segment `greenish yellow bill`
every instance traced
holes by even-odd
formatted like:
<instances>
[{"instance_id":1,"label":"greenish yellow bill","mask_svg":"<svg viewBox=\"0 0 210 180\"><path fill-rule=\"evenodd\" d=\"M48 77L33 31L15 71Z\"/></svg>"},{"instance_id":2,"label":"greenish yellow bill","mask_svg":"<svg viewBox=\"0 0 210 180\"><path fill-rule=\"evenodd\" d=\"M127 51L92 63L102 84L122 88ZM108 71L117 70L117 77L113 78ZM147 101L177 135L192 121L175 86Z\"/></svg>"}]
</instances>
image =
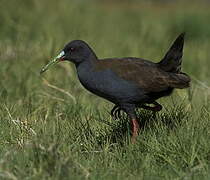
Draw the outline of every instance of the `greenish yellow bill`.
<instances>
[{"instance_id":1,"label":"greenish yellow bill","mask_svg":"<svg viewBox=\"0 0 210 180\"><path fill-rule=\"evenodd\" d=\"M41 69L40 74L41 74L47 70L48 68L49 70L49 67L53 65L58 63L61 57L65 55L64 51L61 52L61 53L46 65Z\"/></svg>"}]
</instances>

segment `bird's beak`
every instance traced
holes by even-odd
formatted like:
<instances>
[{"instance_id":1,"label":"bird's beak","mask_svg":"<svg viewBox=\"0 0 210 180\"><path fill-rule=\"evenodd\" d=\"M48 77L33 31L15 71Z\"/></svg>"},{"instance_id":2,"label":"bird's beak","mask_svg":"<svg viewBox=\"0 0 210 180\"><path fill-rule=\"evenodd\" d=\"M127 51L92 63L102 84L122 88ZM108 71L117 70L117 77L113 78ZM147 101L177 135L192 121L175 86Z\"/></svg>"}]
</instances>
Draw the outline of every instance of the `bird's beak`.
<instances>
[{"instance_id":1,"label":"bird's beak","mask_svg":"<svg viewBox=\"0 0 210 180\"><path fill-rule=\"evenodd\" d=\"M59 55L52 60L46 65L41 69L40 74L42 74L44 72L48 69L49 69L49 67L53 65L59 63L57 62L63 61L65 56L65 52L63 50Z\"/></svg>"}]
</instances>

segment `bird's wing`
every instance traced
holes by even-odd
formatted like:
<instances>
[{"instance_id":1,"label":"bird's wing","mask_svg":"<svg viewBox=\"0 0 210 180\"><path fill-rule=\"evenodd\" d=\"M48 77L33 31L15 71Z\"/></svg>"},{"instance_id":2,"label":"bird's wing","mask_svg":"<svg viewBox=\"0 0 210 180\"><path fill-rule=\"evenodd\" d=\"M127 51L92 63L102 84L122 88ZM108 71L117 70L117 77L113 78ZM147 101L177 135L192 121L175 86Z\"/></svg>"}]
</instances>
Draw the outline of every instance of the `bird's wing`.
<instances>
[{"instance_id":1,"label":"bird's wing","mask_svg":"<svg viewBox=\"0 0 210 180\"><path fill-rule=\"evenodd\" d=\"M99 67L111 69L114 72L121 78L125 80L130 81L134 83L145 91L148 92L158 92L166 90L170 87L180 88L184 88L184 84L185 78L183 81L183 77L178 77L177 74L173 73L169 73L164 71L157 66L157 64L153 63L152 62L140 59L119 59L113 60L111 61L107 59L108 60L101 60L101 65L100 63Z\"/></svg>"}]
</instances>

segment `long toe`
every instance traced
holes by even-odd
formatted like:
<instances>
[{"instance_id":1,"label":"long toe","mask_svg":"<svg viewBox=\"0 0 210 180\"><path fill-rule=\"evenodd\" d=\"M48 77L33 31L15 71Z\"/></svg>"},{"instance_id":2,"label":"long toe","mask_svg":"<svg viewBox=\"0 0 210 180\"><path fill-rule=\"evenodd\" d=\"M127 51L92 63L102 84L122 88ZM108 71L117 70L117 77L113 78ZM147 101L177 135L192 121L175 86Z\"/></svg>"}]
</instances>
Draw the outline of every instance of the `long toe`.
<instances>
[{"instance_id":1,"label":"long toe","mask_svg":"<svg viewBox=\"0 0 210 180\"><path fill-rule=\"evenodd\" d=\"M116 112L116 115L119 120L122 116L121 115L121 113L122 109L119 107Z\"/></svg>"},{"instance_id":2,"label":"long toe","mask_svg":"<svg viewBox=\"0 0 210 180\"><path fill-rule=\"evenodd\" d=\"M120 119L121 117L121 111L123 111L123 110L120 106L116 105L115 105L111 111L111 113L110 113L113 118L116 119Z\"/></svg>"},{"instance_id":3,"label":"long toe","mask_svg":"<svg viewBox=\"0 0 210 180\"><path fill-rule=\"evenodd\" d=\"M158 112L158 111L162 110L162 106L158 103L156 102L152 103L156 106L150 107L152 106L143 105L140 107L146 110L150 110L154 112Z\"/></svg>"},{"instance_id":4,"label":"long toe","mask_svg":"<svg viewBox=\"0 0 210 180\"><path fill-rule=\"evenodd\" d=\"M115 114L118 107L116 104L112 109L110 115L111 113L112 118L115 118L116 120L116 114Z\"/></svg>"}]
</instances>

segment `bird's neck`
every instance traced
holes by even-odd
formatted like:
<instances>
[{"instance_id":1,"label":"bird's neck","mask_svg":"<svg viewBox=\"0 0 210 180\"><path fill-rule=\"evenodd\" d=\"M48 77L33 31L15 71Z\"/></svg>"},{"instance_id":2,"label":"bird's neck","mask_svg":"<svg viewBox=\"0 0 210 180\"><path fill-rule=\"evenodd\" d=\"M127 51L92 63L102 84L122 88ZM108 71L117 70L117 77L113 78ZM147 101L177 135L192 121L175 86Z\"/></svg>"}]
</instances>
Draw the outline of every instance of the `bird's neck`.
<instances>
[{"instance_id":1,"label":"bird's neck","mask_svg":"<svg viewBox=\"0 0 210 180\"><path fill-rule=\"evenodd\" d=\"M97 64L98 60L97 55L96 57L95 53L91 53L91 54L87 60L91 65L93 67Z\"/></svg>"},{"instance_id":2,"label":"bird's neck","mask_svg":"<svg viewBox=\"0 0 210 180\"><path fill-rule=\"evenodd\" d=\"M94 69L94 68L96 65L98 61L98 60L97 56L93 53L94 54L90 54L88 57L84 57L80 63L75 64L76 66L76 68L83 67L90 69Z\"/></svg>"},{"instance_id":3,"label":"bird's neck","mask_svg":"<svg viewBox=\"0 0 210 180\"><path fill-rule=\"evenodd\" d=\"M88 61L87 59L85 60L79 64L77 65L76 66L77 74L79 79L81 83L85 86L84 83L88 78L89 77L90 77L92 73L93 75L95 64L94 59L93 61L89 59Z\"/></svg>"}]
</instances>

